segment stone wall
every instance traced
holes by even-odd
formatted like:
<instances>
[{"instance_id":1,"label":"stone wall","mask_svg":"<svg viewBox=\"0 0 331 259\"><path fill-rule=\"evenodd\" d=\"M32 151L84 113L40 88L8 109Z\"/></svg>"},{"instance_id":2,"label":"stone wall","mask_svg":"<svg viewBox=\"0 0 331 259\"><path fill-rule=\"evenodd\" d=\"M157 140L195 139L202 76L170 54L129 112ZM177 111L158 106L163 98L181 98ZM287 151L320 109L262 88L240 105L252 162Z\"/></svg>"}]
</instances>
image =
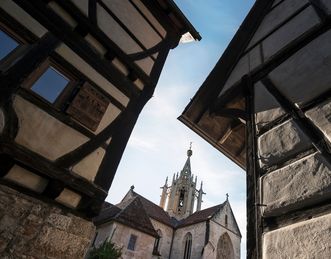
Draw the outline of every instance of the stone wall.
<instances>
[{"instance_id":1,"label":"stone wall","mask_svg":"<svg viewBox=\"0 0 331 259\"><path fill-rule=\"evenodd\" d=\"M0 185L0 258L29 258L33 259L58 258L83 258L89 246L94 234L95 228L91 222L73 215L66 210L60 208L22 194L6 186Z\"/></svg>"}]
</instances>

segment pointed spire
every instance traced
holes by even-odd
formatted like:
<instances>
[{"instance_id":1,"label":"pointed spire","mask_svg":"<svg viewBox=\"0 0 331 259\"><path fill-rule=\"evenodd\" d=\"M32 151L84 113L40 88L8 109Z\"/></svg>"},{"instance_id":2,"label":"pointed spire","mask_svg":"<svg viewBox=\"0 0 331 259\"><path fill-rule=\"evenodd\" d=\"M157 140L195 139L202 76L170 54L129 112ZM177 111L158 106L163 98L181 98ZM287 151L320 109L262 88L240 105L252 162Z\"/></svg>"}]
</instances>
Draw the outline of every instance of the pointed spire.
<instances>
[{"instance_id":1,"label":"pointed spire","mask_svg":"<svg viewBox=\"0 0 331 259\"><path fill-rule=\"evenodd\" d=\"M168 176L166 177L165 186L167 186L168 182Z\"/></svg>"}]
</instances>

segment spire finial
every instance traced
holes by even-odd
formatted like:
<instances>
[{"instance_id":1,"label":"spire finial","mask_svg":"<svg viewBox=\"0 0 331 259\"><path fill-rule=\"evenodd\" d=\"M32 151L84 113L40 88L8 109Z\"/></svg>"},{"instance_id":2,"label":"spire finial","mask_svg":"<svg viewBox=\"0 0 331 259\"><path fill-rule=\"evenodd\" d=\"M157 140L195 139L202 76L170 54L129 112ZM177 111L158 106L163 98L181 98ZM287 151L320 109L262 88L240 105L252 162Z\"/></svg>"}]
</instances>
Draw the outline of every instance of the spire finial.
<instances>
[{"instance_id":1,"label":"spire finial","mask_svg":"<svg viewBox=\"0 0 331 259\"><path fill-rule=\"evenodd\" d=\"M135 185L133 185L129 188L133 191L135 187L133 186Z\"/></svg>"},{"instance_id":2,"label":"spire finial","mask_svg":"<svg viewBox=\"0 0 331 259\"><path fill-rule=\"evenodd\" d=\"M226 193L226 199L228 202L229 195L230 194Z\"/></svg>"},{"instance_id":3,"label":"spire finial","mask_svg":"<svg viewBox=\"0 0 331 259\"><path fill-rule=\"evenodd\" d=\"M192 156L192 142L190 142L190 146L188 151L187 152L187 156L190 157Z\"/></svg>"}]
</instances>

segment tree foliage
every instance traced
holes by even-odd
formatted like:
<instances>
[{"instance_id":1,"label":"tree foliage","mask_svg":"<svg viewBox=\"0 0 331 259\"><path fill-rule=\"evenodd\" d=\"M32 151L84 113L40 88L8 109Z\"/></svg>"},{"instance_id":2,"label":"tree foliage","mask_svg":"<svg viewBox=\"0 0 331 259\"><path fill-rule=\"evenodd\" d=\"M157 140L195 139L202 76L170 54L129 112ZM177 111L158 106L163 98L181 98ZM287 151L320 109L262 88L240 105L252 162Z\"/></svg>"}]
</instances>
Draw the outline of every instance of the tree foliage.
<instances>
[{"instance_id":1,"label":"tree foliage","mask_svg":"<svg viewBox=\"0 0 331 259\"><path fill-rule=\"evenodd\" d=\"M99 247L95 247L91 250L89 254L88 259L117 259L121 257L122 253L122 248L117 248L114 243L110 242L112 241L105 240Z\"/></svg>"}]
</instances>

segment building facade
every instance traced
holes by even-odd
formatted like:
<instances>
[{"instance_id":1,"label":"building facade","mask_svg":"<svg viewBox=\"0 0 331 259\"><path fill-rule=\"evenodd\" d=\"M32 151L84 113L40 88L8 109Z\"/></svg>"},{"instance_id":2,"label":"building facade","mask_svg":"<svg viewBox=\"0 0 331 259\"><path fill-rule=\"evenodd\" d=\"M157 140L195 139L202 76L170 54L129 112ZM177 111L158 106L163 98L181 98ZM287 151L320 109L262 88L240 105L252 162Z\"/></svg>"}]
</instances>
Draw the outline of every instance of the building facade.
<instances>
[{"instance_id":1,"label":"building facade","mask_svg":"<svg viewBox=\"0 0 331 259\"><path fill-rule=\"evenodd\" d=\"M331 96L331 78L329 73L331 53L331 2L324 0L309 1L285 0L264 1L258 0L254 5L215 67L180 117L181 121L247 171L247 258L329 258L331 254L331 209L330 205L331 191L331 136L330 132Z\"/></svg>"},{"instance_id":2,"label":"building facade","mask_svg":"<svg viewBox=\"0 0 331 259\"><path fill-rule=\"evenodd\" d=\"M54 1L40 0L0 0L0 190L1 196L0 219L1 230L0 253L18 258L25 256L39 258L53 257L58 258L81 258L86 250L93 231L91 220L100 210L114 176L129 137L141 111L153 93L169 51L177 46L184 34L184 39L199 40L199 35L172 0L103 0L58 0ZM83 222L89 230L85 233L76 233L75 227ZM75 245L63 245L64 239ZM43 243L43 250L38 246Z\"/></svg>"},{"instance_id":3,"label":"building facade","mask_svg":"<svg viewBox=\"0 0 331 259\"><path fill-rule=\"evenodd\" d=\"M202 186L198 191L195 187L196 183L191 172L190 158L193 153L189 149L187 160L179 175L174 176L171 186L167 187L167 180L163 188L159 206L136 193L133 186L118 205L105 203L100 215L94 219L96 226L96 234L92 245L97 247L106 240L110 240L122 249L122 258L146 259L151 258L174 259L240 259L240 249L241 235L228 199L223 203L213 207L201 210L202 194ZM195 212L193 208L195 199L199 206Z\"/></svg>"}]
</instances>

